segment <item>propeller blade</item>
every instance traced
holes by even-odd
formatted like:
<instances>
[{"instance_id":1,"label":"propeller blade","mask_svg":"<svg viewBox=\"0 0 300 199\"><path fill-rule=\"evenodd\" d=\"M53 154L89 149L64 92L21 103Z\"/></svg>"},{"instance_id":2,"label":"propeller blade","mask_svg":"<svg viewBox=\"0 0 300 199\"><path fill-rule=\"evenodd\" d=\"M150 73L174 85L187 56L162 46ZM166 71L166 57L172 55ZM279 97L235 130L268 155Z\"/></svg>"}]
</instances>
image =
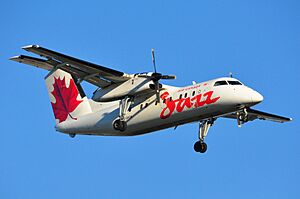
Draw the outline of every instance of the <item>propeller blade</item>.
<instances>
[{"instance_id":1,"label":"propeller blade","mask_svg":"<svg viewBox=\"0 0 300 199\"><path fill-rule=\"evenodd\" d=\"M155 55L153 47L151 50L152 54L152 60L154 68L154 72L157 73L155 59Z\"/></svg>"},{"instance_id":2,"label":"propeller blade","mask_svg":"<svg viewBox=\"0 0 300 199\"><path fill-rule=\"evenodd\" d=\"M174 75L163 75L159 73L154 73L151 75L142 74L136 75L139 77L152 79L151 80L157 81L161 79L167 80L171 80L176 79L176 76Z\"/></svg>"},{"instance_id":3,"label":"propeller blade","mask_svg":"<svg viewBox=\"0 0 300 199\"><path fill-rule=\"evenodd\" d=\"M162 75L161 79L176 79L176 76L174 75Z\"/></svg>"}]
</instances>

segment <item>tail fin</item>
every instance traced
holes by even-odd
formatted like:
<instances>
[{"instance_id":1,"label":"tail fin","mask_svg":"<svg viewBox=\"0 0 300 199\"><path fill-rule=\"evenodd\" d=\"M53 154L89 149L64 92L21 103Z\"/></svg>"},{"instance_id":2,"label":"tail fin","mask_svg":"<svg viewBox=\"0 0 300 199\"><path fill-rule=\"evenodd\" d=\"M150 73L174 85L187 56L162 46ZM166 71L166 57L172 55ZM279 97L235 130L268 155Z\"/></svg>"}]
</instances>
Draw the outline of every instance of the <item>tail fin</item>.
<instances>
[{"instance_id":1,"label":"tail fin","mask_svg":"<svg viewBox=\"0 0 300 199\"><path fill-rule=\"evenodd\" d=\"M45 79L47 88L56 121L56 123L60 123L67 120L77 120L78 117L92 112L89 102L83 91L81 87L73 78L70 73L64 71L60 69L58 69L49 74Z\"/></svg>"}]
</instances>

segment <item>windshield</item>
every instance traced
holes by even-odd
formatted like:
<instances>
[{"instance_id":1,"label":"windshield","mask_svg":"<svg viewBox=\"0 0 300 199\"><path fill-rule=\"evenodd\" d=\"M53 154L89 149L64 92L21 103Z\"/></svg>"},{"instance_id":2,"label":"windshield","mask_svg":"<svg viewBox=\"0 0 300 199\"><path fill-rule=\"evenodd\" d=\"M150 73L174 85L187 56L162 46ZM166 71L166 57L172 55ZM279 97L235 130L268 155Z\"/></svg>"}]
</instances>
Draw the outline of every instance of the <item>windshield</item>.
<instances>
[{"instance_id":1,"label":"windshield","mask_svg":"<svg viewBox=\"0 0 300 199\"><path fill-rule=\"evenodd\" d=\"M244 85L242 83L236 80L227 80L229 81L223 80L219 80L221 81L216 81L214 85L215 86L230 85Z\"/></svg>"},{"instance_id":2,"label":"windshield","mask_svg":"<svg viewBox=\"0 0 300 199\"><path fill-rule=\"evenodd\" d=\"M227 82L231 85L242 85L242 83L238 81L229 81Z\"/></svg>"},{"instance_id":3,"label":"windshield","mask_svg":"<svg viewBox=\"0 0 300 199\"><path fill-rule=\"evenodd\" d=\"M224 80L220 81L215 82L214 86L228 85L226 81Z\"/></svg>"}]
</instances>

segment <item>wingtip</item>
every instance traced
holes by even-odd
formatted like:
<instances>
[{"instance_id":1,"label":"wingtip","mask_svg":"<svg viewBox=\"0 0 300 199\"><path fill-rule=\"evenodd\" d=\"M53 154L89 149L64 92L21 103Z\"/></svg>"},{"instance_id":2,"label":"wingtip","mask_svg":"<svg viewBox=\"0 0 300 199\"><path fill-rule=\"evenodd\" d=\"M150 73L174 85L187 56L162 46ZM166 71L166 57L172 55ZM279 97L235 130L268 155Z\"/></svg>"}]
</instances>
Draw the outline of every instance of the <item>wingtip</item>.
<instances>
[{"instance_id":1,"label":"wingtip","mask_svg":"<svg viewBox=\"0 0 300 199\"><path fill-rule=\"evenodd\" d=\"M28 45L21 48L25 50L32 48L39 48L39 45Z\"/></svg>"},{"instance_id":2,"label":"wingtip","mask_svg":"<svg viewBox=\"0 0 300 199\"><path fill-rule=\"evenodd\" d=\"M16 56L10 57L9 60L13 60L14 61L20 58L20 55L18 55Z\"/></svg>"},{"instance_id":3,"label":"wingtip","mask_svg":"<svg viewBox=\"0 0 300 199\"><path fill-rule=\"evenodd\" d=\"M9 60L21 63L23 63L23 59L22 55L17 55L19 56L14 56L10 58L9 59Z\"/></svg>"},{"instance_id":4,"label":"wingtip","mask_svg":"<svg viewBox=\"0 0 300 199\"><path fill-rule=\"evenodd\" d=\"M291 118L286 118L286 120L282 122L290 122L294 120Z\"/></svg>"}]
</instances>

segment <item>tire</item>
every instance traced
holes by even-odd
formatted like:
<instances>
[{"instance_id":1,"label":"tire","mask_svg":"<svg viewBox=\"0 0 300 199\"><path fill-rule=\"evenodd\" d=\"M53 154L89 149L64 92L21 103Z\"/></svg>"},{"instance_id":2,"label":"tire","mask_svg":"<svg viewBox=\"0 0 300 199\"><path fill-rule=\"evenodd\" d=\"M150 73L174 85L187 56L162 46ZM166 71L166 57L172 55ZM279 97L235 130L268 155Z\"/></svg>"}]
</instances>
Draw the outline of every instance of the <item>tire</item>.
<instances>
[{"instance_id":1,"label":"tire","mask_svg":"<svg viewBox=\"0 0 300 199\"><path fill-rule=\"evenodd\" d=\"M194 147L195 152L200 152L201 150L201 143L202 142L199 141L195 142Z\"/></svg>"}]
</instances>

